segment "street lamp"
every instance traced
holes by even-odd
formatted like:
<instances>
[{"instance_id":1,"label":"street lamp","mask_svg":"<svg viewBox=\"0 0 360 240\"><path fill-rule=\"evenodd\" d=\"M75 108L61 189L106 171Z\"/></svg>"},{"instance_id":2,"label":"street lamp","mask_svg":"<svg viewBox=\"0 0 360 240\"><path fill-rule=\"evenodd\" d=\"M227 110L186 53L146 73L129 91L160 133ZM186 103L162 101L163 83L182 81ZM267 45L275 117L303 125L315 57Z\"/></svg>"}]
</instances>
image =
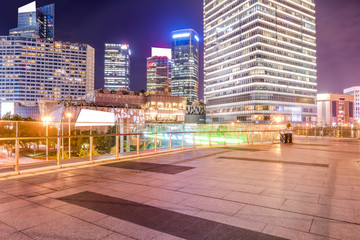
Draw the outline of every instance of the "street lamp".
<instances>
[{"instance_id":1,"label":"street lamp","mask_svg":"<svg viewBox=\"0 0 360 240\"><path fill-rule=\"evenodd\" d=\"M272 125L275 121L275 123L279 123L282 122L282 116L275 116L273 119L273 121L271 121L270 126L271 136L272 136L271 138L273 143L274 139L272 129Z\"/></svg>"},{"instance_id":2,"label":"street lamp","mask_svg":"<svg viewBox=\"0 0 360 240\"><path fill-rule=\"evenodd\" d=\"M42 120L45 124L46 128L46 161L48 161L49 143L48 145L48 123L52 121L50 120L52 120L50 116L44 116L43 115Z\"/></svg>"},{"instance_id":3,"label":"street lamp","mask_svg":"<svg viewBox=\"0 0 360 240\"><path fill-rule=\"evenodd\" d=\"M71 133L71 125L70 121L72 116L72 114L73 113L69 112L65 114L68 119L69 136L69 140L68 138L69 144L69 160L71 157L71 137L70 139Z\"/></svg>"}]
</instances>

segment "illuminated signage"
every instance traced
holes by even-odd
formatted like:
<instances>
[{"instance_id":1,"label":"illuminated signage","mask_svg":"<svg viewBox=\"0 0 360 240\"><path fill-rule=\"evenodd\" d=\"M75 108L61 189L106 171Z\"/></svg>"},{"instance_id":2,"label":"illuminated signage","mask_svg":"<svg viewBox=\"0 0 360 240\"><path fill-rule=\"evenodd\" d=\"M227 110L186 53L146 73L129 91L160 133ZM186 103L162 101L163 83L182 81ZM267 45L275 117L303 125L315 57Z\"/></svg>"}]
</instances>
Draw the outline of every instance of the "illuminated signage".
<instances>
[{"instance_id":1,"label":"illuminated signage","mask_svg":"<svg viewBox=\"0 0 360 240\"><path fill-rule=\"evenodd\" d=\"M79 115L75 125L76 127L89 126L111 126L115 125L115 117L114 113L108 112L100 111L85 109L81 109L81 111Z\"/></svg>"},{"instance_id":2,"label":"illuminated signage","mask_svg":"<svg viewBox=\"0 0 360 240\"><path fill-rule=\"evenodd\" d=\"M179 38L181 38L190 37L190 33L183 33L179 34L174 34L173 37L174 39Z\"/></svg>"},{"instance_id":3,"label":"illuminated signage","mask_svg":"<svg viewBox=\"0 0 360 240\"><path fill-rule=\"evenodd\" d=\"M197 41L199 42L199 37L196 35L194 36Z\"/></svg>"},{"instance_id":4,"label":"illuminated signage","mask_svg":"<svg viewBox=\"0 0 360 240\"><path fill-rule=\"evenodd\" d=\"M160 48L152 47L151 51L152 55L151 55L152 57L156 56L161 57L167 57L169 59L173 58L172 57L172 50L168 48Z\"/></svg>"}]
</instances>

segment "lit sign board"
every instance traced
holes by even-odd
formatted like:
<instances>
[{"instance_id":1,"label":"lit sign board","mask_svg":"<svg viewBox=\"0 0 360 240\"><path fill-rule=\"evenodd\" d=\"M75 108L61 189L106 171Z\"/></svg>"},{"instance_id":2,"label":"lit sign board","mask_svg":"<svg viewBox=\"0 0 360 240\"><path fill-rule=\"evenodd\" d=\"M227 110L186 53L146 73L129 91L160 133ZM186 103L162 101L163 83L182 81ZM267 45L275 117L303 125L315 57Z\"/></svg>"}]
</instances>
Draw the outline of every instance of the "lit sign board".
<instances>
[{"instance_id":1,"label":"lit sign board","mask_svg":"<svg viewBox=\"0 0 360 240\"><path fill-rule=\"evenodd\" d=\"M114 113L85 109L81 109L81 110L75 125L76 127L93 126L111 126L115 125L115 117Z\"/></svg>"},{"instance_id":2,"label":"lit sign board","mask_svg":"<svg viewBox=\"0 0 360 240\"><path fill-rule=\"evenodd\" d=\"M190 33L183 33L179 34L174 34L173 37L174 39L179 38L181 38L190 37Z\"/></svg>"},{"instance_id":3,"label":"lit sign board","mask_svg":"<svg viewBox=\"0 0 360 240\"><path fill-rule=\"evenodd\" d=\"M18 9L18 13L23 13L36 12L36 1L34 1L30 3L19 8Z\"/></svg>"},{"instance_id":4,"label":"lit sign board","mask_svg":"<svg viewBox=\"0 0 360 240\"><path fill-rule=\"evenodd\" d=\"M172 57L172 50L168 48L160 48L152 47L151 51L151 55L152 57L156 56L163 57L167 57L169 59L173 58Z\"/></svg>"},{"instance_id":5,"label":"lit sign board","mask_svg":"<svg viewBox=\"0 0 360 240\"><path fill-rule=\"evenodd\" d=\"M197 41L199 42L199 37L196 35L194 36Z\"/></svg>"},{"instance_id":6,"label":"lit sign board","mask_svg":"<svg viewBox=\"0 0 360 240\"><path fill-rule=\"evenodd\" d=\"M5 114L10 113L12 116L15 112L15 106L14 102L1 102L1 116L2 118Z\"/></svg>"}]
</instances>

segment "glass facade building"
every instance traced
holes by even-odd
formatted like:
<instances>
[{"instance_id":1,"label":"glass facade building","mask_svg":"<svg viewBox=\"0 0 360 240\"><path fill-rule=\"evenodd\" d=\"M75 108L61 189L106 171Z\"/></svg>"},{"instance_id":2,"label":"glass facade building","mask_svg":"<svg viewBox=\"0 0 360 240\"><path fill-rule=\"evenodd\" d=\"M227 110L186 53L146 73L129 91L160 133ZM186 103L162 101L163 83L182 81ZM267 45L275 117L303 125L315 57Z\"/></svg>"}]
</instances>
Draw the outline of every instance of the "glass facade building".
<instances>
[{"instance_id":1,"label":"glass facade building","mask_svg":"<svg viewBox=\"0 0 360 240\"><path fill-rule=\"evenodd\" d=\"M130 90L130 58L131 52L128 44L105 44L105 60L104 77L105 83L104 88L108 90L118 90L123 89Z\"/></svg>"},{"instance_id":2,"label":"glass facade building","mask_svg":"<svg viewBox=\"0 0 360 240\"><path fill-rule=\"evenodd\" d=\"M207 109L208 122L251 122L260 123L273 121L275 115L283 115L285 121L294 122L316 122L316 114L317 72L316 53L315 4L313 0L225 0L221 1L211 0L204 0L204 39L205 97Z\"/></svg>"},{"instance_id":3,"label":"glass facade building","mask_svg":"<svg viewBox=\"0 0 360 240\"><path fill-rule=\"evenodd\" d=\"M355 86L350 88L344 89L344 94L354 95L354 118L357 122L358 121L360 120L360 86ZM358 123L360 123L359 121Z\"/></svg>"},{"instance_id":4,"label":"glass facade building","mask_svg":"<svg viewBox=\"0 0 360 240\"><path fill-rule=\"evenodd\" d=\"M171 87L171 91L173 96L182 96L187 98L187 100L193 102L198 100L199 69L199 36L194 30L191 29L172 31L172 54Z\"/></svg>"},{"instance_id":5,"label":"glass facade building","mask_svg":"<svg viewBox=\"0 0 360 240\"><path fill-rule=\"evenodd\" d=\"M18 27L13 29L9 31L10 35L19 36L33 37L33 35L39 36L40 38L45 39L52 41L54 40L55 13L55 4L47 5L36 9L36 1L35 1L23 6L18 9Z\"/></svg>"},{"instance_id":6,"label":"glass facade building","mask_svg":"<svg viewBox=\"0 0 360 240\"><path fill-rule=\"evenodd\" d=\"M170 92L171 67L171 49L161 48L152 48L152 56L147 59L147 91L152 92L157 91L161 91Z\"/></svg>"},{"instance_id":7,"label":"glass facade building","mask_svg":"<svg viewBox=\"0 0 360 240\"><path fill-rule=\"evenodd\" d=\"M53 42L37 38L32 38L20 36L0 36L0 102L10 102L19 103L24 106L31 106L36 105L39 99L52 100L75 100L89 92L94 90L94 82L95 50L90 45L57 41Z\"/></svg>"}]
</instances>

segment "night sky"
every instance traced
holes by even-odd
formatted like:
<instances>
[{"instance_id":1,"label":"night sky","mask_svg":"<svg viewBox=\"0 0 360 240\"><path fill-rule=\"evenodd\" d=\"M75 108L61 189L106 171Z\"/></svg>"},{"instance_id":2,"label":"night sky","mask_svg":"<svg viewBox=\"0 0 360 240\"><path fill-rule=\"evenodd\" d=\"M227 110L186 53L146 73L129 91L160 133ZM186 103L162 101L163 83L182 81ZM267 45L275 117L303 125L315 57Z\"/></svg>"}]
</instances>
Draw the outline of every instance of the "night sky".
<instances>
[{"instance_id":1,"label":"night sky","mask_svg":"<svg viewBox=\"0 0 360 240\"><path fill-rule=\"evenodd\" d=\"M103 68L104 43L128 43L132 51L131 64L131 90L136 90L146 89L146 58L150 56L152 46L159 47L171 47L171 31L186 28L194 28L202 37L203 31L202 0L93 0L38 0L37 7L52 3L56 3L55 40L78 42L89 44L96 48L96 81L95 88L102 88L104 83ZM360 84L360 0L317 0L318 64L318 92L341 92L345 88ZM30 0L1 0L0 5L0 35L7 35L10 28L17 27L17 8L32 1ZM203 68L200 66L200 97L203 98ZM203 58L202 48L199 58Z\"/></svg>"}]
</instances>

